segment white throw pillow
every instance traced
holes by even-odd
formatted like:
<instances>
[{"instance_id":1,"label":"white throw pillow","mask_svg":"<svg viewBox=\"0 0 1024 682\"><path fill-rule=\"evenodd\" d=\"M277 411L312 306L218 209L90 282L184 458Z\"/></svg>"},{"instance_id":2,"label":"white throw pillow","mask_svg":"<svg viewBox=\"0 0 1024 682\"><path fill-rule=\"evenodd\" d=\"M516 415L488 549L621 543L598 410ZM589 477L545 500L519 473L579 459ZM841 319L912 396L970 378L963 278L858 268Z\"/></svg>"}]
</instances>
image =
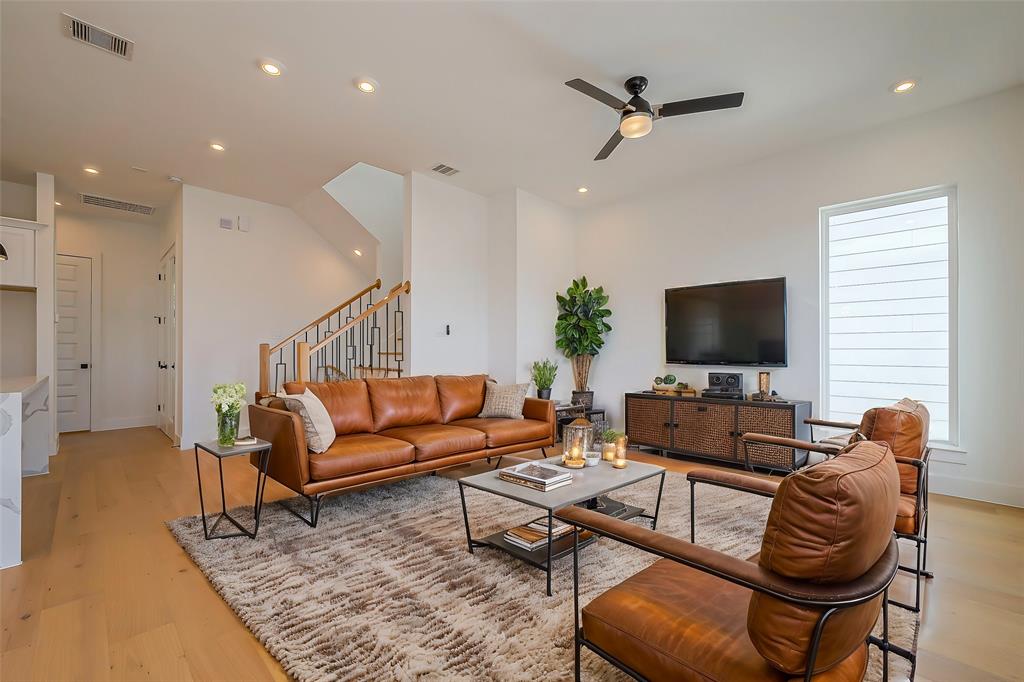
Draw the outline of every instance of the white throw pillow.
<instances>
[{"instance_id":1,"label":"white throw pillow","mask_svg":"<svg viewBox=\"0 0 1024 682\"><path fill-rule=\"evenodd\" d=\"M317 453L321 453L327 450L335 439L336 435L333 423L330 415L320 399L307 388L303 394L288 394L283 391L278 392L277 397L282 399L290 412L300 415L304 428L307 446L310 451Z\"/></svg>"}]
</instances>

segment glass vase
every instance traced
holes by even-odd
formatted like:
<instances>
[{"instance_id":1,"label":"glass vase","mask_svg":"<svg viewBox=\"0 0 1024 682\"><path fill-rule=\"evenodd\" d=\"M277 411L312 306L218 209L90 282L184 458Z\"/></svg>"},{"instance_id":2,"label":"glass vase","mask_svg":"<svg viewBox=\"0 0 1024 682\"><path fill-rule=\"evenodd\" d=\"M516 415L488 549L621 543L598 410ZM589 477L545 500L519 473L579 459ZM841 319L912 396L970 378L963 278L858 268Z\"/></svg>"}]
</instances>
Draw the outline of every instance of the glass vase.
<instances>
[{"instance_id":1,"label":"glass vase","mask_svg":"<svg viewBox=\"0 0 1024 682\"><path fill-rule=\"evenodd\" d=\"M217 410L218 442L221 446L228 447L233 445L238 435L240 411L228 412L222 412Z\"/></svg>"}]
</instances>

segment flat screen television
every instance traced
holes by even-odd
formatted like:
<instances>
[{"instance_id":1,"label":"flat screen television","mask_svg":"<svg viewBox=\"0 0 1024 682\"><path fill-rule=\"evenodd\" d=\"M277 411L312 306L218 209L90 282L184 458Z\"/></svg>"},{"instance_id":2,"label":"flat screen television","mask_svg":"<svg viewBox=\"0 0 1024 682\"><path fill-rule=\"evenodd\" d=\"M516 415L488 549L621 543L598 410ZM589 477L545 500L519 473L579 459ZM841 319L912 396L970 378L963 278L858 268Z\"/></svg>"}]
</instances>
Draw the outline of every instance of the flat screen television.
<instances>
[{"instance_id":1,"label":"flat screen television","mask_svg":"<svg viewBox=\"0 0 1024 682\"><path fill-rule=\"evenodd\" d=\"M666 362L674 364L748 366L768 366L781 367L787 364L786 279L777 278L712 284L669 289L665 291Z\"/></svg>"}]
</instances>

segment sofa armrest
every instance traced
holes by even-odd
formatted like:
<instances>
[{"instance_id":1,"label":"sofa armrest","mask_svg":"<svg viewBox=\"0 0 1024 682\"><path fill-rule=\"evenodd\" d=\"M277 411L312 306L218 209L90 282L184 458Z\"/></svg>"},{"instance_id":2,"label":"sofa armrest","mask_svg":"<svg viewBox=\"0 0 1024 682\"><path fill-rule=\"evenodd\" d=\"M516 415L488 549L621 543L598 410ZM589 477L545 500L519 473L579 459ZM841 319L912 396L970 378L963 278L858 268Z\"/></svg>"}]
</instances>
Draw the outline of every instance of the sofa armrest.
<instances>
[{"instance_id":1,"label":"sofa armrest","mask_svg":"<svg viewBox=\"0 0 1024 682\"><path fill-rule=\"evenodd\" d=\"M790 579L767 570L756 563L744 560L593 511L574 506L570 506L557 511L555 516L564 522L682 564L758 592L765 593L786 601L806 606L846 606L865 601L883 592L896 574L899 559L896 538L892 537L886 551L875 565L859 578L844 584L821 584Z\"/></svg>"},{"instance_id":2,"label":"sofa armrest","mask_svg":"<svg viewBox=\"0 0 1024 682\"><path fill-rule=\"evenodd\" d=\"M299 415L283 410L256 405L248 405L250 431L252 435L270 442L272 446L267 475L291 489L301 493L303 485L309 481L308 451L302 421Z\"/></svg>"},{"instance_id":3,"label":"sofa armrest","mask_svg":"<svg viewBox=\"0 0 1024 682\"><path fill-rule=\"evenodd\" d=\"M528 397L525 400L523 408L523 418L532 419L547 422L550 426L550 435L552 443L554 443L556 432L555 406L554 401Z\"/></svg>"},{"instance_id":4,"label":"sofa armrest","mask_svg":"<svg viewBox=\"0 0 1024 682\"><path fill-rule=\"evenodd\" d=\"M713 469L694 469L687 474L688 481L722 487L767 497L774 497L781 481L776 479L767 479L728 471Z\"/></svg>"}]
</instances>

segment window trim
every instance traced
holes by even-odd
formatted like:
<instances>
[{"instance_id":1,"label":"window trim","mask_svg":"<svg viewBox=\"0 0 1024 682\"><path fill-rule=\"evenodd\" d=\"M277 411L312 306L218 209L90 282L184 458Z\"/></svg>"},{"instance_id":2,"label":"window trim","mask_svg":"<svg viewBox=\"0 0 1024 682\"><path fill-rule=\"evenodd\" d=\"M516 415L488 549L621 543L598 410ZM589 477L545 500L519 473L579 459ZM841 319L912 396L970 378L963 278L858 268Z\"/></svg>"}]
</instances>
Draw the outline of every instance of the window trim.
<instances>
[{"instance_id":1,"label":"window trim","mask_svg":"<svg viewBox=\"0 0 1024 682\"><path fill-rule=\"evenodd\" d=\"M942 185L823 207L819 209L819 319L820 371L819 394L821 414L825 417L829 412L828 389L830 381L829 334L829 289L827 285L829 270L829 222L832 217L857 212L939 197L947 197L949 308L949 354L948 361L949 383L949 440L929 442L936 447L950 446L959 448L960 432L958 358L959 303L958 296L958 250L957 185Z\"/></svg>"}]
</instances>

